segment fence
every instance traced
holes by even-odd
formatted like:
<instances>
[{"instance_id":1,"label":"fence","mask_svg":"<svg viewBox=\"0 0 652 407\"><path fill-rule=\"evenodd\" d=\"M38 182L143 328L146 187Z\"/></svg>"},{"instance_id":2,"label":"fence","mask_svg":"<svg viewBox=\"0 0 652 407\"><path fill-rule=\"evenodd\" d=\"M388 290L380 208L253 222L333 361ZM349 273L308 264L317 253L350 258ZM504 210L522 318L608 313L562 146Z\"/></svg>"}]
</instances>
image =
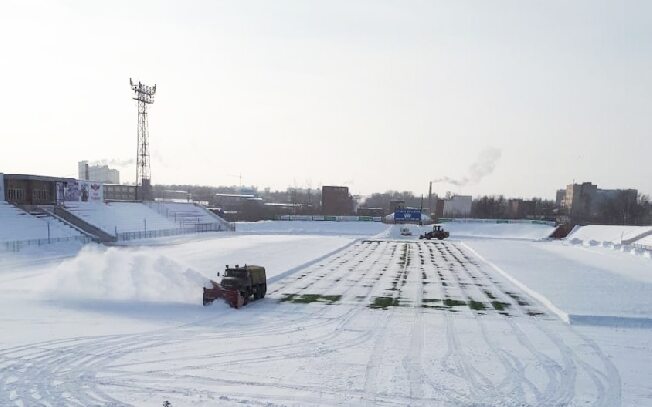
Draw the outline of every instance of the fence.
<instances>
[{"instance_id":1,"label":"fence","mask_svg":"<svg viewBox=\"0 0 652 407\"><path fill-rule=\"evenodd\" d=\"M652 254L652 246L643 244L634 243L630 245L635 249L642 251L646 251Z\"/></svg>"},{"instance_id":2,"label":"fence","mask_svg":"<svg viewBox=\"0 0 652 407\"><path fill-rule=\"evenodd\" d=\"M0 242L0 248L2 248L6 251L13 252L18 252L26 247L39 246L49 245L49 244L65 242L72 242L77 241L85 244L93 240L89 237L85 236L72 236L68 237L52 238L48 238L25 240L16 241Z\"/></svg>"},{"instance_id":3,"label":"fence","mask_svg":"<svg viewBox=\"0 0 652 407\"><path fill-rule=\"evenodd\" d=\"M183 228L167 229L143 231L125 232L117 233L116 236L117 241L126 241L139 239L154 238L188 234L208 232L214 232L225 231L225 229L222 225L215 223L205 223L203 224L195 224Z\"/></svg>"},{"instance_id":4,"label":"fence","mask_svg":"<svg viewBox=\"0 0 652 407\"><path fill-rule=\"evenodd\" d=\"M552 226L556 226L556 222L549 221L526 219L486 219L464 218L440 218L439 223L455 222L458 223L479 223L502 224L532 224Z\"/></svg>"},{"instance_id":5,"label":"fence","mask_svg":"<svg viewBox=\"0 0 652 407\"><path fill-rule=\"evenodd\" d=\"M324 215L326 216L318 215L279 215L275 220L288 221L324 221L347 222L381 222L383 217L359 216L332 216Z\"/></svg>"}]
</instances>

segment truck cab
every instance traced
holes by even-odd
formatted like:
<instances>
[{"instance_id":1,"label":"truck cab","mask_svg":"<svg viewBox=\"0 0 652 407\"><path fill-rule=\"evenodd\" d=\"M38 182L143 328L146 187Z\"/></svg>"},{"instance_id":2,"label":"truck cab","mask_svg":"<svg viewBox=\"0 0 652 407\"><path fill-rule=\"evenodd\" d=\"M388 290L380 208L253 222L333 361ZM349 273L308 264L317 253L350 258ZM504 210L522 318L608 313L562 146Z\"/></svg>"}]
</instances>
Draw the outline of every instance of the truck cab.
<instances>
[{"instance_id":1,"label":"truck cab","mask_svg":"<svg viewBox=\"0 0 652 407\"><path fill-rule=\"evenodd\" d=\"M220 285L226 290L235 290L239 291L246 301L253 295L256 300L264 297L266 293L266 275L264 267L255 265L249 265L230 267L227 265L222 279Z\"/></svg>"},{"instance_id":2,"label":"truck cab","mask_svg":"<svg viewBox=\"0 0 652 407\"><path fill-rule=\"evenodd\" d=\"M264 298L267 288L265 267L254 265L249 265L230 267L227 265L222 278L219 284L211 279L210 286L203 288L203 304L208 305L218 298L224 299L229 305L235 308L239 308L249 302L251 295L255 300ZM220 276L219 271L216 275Z\"/></svg>"}]
</instances>

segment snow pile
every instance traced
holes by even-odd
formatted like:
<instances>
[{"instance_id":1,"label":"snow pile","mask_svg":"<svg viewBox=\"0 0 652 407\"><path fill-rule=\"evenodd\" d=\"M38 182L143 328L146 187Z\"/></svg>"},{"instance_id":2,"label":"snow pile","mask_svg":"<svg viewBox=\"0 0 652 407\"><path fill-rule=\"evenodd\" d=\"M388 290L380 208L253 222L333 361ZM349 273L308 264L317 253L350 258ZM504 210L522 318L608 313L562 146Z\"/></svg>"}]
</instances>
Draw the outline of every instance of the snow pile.
<instances>
[{"instance_id":1,"label":"snow pile","mask_svg":"<svg viewBox=\"0 0 652 407\"><path fill-rule=\"evenodd\" d=\"M113 202L105 204L82 202L76 202L74 203L66 203L66 209L78 217L112 235L116 233L174 229L179 228L178 224L153 210L146 205L138 202Z\"/></svg>"},{"instance_id":2,"label":"snow pile","mask_svg":"<svg viewBox=\"0 0 652 407\"><path fill-rule=\"evenodd\" d=\"M90 247L85 249L72 259L61 263L46 281L44 289L46 296L57 299L87 299L150 302L175 302L201 304L202 292L201 288L209 281L199 273L180 264L162 255L115 248L105 249Z\"/></svg>"},{"instance_id":3,"label":"snow pile","mask_svg":"<svg viewBox=\"0 0 652 407\"><path fill-rule=\"evenodd\" d=\"M512 223L460 222L445 222L442 226L451 233L451 237L472 237L493 238L516 239L526 239L535 240L547 238L551 235L555 228L552 226L544 224L522 223Z\"/></svg>"},{"instance_id":4,"label":"snow pile","mask_svg":"<svg viewBox=\"0 0 652 407\"><path fill-rule=\"evenodd\" d=\"M361 222L363 221L349 222L315 221L263 221L259 222L240 222L236 224L236 231L239 232L261 234L307 234L330 235L344 235L367 236L376 235L388 229L388 225L378 222Z\"/></svg>"},{"instance_id":5,"label":"snow pile","mask_svg":"<svg viewBox=\"0 0 652 407\"><path fill-rule=\"evenodd\" d=\"M80 233L73 229L52 218L43 219L33 216L18 208L4 201L0 201L0 242L39 239L48 239L48 222L49 224L51 238L60 238L65 237L80 236Z\"/></svg>"},{"instance_id":6,"label":"snow pile","mask_svg":"<svg viewBox=\"0 0 652 407\"><path fill-rule=\"evenodd\" d=\"M572 243L589 245L593 246L598 245L614 245L638 243L639 239L652 234L652 226L631 226L609 225L587 225L575 229L572 233L567 236L567 240L571 241Z\"/></svg>"}]
</instances>

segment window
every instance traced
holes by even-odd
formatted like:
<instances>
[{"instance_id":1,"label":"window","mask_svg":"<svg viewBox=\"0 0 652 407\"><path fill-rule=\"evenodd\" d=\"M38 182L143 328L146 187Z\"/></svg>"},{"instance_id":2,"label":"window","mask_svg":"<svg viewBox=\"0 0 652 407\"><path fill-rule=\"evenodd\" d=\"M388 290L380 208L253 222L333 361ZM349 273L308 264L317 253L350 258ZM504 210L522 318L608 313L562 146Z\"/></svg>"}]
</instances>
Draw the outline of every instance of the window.
<instances>
[{"instance_id":1,"label":"window","mask_svg":"<svg viewBox=\"0 0 652 407\"><path fill-rule=\"evenodd\" d=\"M16 202L24 201L25 194L23 189L15 188L11 188L6 190L7 196L7 200L10 201L18 201Z\"/></svg>"}]
</instances>

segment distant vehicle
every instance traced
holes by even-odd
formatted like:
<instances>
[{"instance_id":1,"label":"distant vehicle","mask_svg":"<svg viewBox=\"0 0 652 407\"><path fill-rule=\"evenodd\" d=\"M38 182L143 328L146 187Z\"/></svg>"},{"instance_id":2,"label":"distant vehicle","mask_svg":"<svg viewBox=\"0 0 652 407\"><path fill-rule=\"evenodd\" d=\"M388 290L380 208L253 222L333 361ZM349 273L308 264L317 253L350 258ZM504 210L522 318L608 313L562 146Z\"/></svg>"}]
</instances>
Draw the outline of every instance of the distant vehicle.
<instances>
[{"instance_id":1,"label":"distant vehicle","mask_svg":"<svg viewBox=\"0 0 652 407\"><path fill-rule=\"evenodd\" d=\"M404 236L408 236L412 235L412 234L411 230L407 227L401 227L400 230L400 234Z\"/></svg>"},{"instance_id":2,"label":"distant vehicle","mask_svg":"<svg viewBox=\"0 0 652 407\"><path fill-rule=\"evenodd\" d=\"M253 265L236 266L232 268L227 265L222 279L220 283L211 280L212 288L203 288L203 306L211 304L215 299L223 299L232 307L237 309L244 305L247 305L251 297L255 300L264 298L267 288L265 267Z\"/></svg>"},{"instance_id":3,"label":"distant vehicle","mask_svg":"<svg viewBox=\"0 0 652 407\"><path fill-rule=\"evenodd\" d=\"M449 237L449 232L444 230L442 226L443 225L435 224L437 225L433 225L433 230L425 233L419 236L419 239L425 239L429 240L435 238L439 240L442 240Z\"/></svg>"}]
</instances>

